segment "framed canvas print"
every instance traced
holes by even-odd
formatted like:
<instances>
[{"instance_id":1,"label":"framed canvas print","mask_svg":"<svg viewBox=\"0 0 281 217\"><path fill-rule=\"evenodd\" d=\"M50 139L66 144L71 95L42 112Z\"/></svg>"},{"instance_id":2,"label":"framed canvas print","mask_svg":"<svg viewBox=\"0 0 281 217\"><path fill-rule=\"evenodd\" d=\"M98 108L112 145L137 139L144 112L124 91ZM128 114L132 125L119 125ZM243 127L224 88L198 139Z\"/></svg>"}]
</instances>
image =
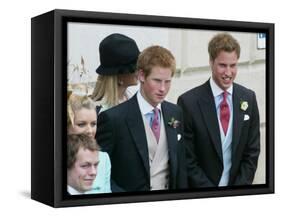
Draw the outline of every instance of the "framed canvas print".
<instances>
[{"instance_id":1,"label":"framed canvas print","mask_svg":"<svg viewBox=\"0 0 281 217\"><path fill-rule=\"evenodd\" d=\"M82 11L54 10L33 18L31 23L32 57L32 159L31 198L54 207L108 204L228 196L274 193L274 23L265 23L187 18L125 14Z\"/></svg>"}]
</instances>

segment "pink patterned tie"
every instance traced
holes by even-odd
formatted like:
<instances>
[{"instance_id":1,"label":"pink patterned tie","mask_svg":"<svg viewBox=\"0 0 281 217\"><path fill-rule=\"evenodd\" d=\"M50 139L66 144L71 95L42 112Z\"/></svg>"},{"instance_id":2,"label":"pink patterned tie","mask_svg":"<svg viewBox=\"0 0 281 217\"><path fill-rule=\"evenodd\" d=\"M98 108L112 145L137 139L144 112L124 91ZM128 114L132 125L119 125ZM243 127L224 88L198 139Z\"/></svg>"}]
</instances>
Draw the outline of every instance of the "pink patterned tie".
<instances>
[{"instance_id":1,"label":"pink patterned tie","mask_svg":"<svg viewBox=\"0 0 281 217\"><path fill-rule=\"evenodd\" d=\"M154 116L152 121L152 125L151 127L155 137L157 141L157 143L159 142L160 132L159 114L159 110L158 108L154 108L153 110Z\"/></svg>"},{"instance_id":2,"label":"pink patterned tie","mask_svg":"<svg viewBox=\"0 0 281 217\"><path fill-rule=\"evenodd\" d=\"M226 99L227 97L227 93L228 95L227 91L224 91L223 94L223 100L220 105L220 119L223 130L225 135L227 134L227 132L230 116L230 111L229 106Z\"/></svg>"}]
</instances>

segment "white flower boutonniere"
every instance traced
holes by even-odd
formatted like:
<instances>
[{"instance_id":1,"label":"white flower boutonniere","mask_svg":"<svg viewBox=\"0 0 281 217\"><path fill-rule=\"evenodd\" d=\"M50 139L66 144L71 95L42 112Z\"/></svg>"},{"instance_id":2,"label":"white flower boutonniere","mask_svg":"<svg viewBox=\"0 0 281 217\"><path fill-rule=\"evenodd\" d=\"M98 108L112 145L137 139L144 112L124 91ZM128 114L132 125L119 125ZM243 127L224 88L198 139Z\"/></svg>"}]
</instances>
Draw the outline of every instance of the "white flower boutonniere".
<instances>
[{"instance_id":1,"label":"white flower boutonniere","mask_svg":"<svg viewBox=\"0 0 281 217\"><path fill-rule=\"evenodd\" d=\"M241 110L246 111L248 107L248 102L246 101L240 101L240 106Z\"/></svg>"},{"instance_id":2,"label":"white flower boutonniere","mask_svg":"<svg viewBox=\"0 0 281 217\"><path fill-rule=\"evenodd\" d=\"M168 125L174 128L176 128L180 125L180 121L176 120L173 116L170 121L169 120Z\"/></svg>"}]
</instances>

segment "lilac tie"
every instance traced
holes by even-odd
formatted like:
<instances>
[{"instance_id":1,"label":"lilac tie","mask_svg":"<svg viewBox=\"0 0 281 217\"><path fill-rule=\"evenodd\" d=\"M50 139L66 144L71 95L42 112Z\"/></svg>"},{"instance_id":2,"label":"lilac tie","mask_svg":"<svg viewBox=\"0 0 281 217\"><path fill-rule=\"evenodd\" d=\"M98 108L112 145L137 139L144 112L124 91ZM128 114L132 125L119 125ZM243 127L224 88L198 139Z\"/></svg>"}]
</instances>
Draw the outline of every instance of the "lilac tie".
<instances>
[{"instance_id":1,"label":"lilac tie","mask_svg":"<svg viewBox=\"0 0 281 217\"><path fill-rule=\"evenodd\" d=\"M154 108L153 110L154 116L153 115L152 125L151 127L157 142L157 143L159 142L160 132L159 114L159 110L158 108Z\"/></svg>"}]
</instances>

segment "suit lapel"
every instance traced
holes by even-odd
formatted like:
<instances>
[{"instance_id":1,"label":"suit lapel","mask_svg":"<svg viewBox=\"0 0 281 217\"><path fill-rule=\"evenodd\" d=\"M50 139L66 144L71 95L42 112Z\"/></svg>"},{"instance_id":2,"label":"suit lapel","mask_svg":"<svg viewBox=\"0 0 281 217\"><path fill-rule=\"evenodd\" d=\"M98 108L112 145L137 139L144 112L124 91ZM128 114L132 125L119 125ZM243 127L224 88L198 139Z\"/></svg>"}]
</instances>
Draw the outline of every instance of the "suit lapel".
<instances>
[{"instance_id":1,"label":"suit lapel","mask_svg":"<svg viewBox=\"0 0 281 217\"><path fill-rule=\"evenodd\" d=\"M129 131L130 131L133 138L135 144L143 162L146 171L148 175L149 176L150 176L149 167L149 163L148 148L144 126L141 112L138 104L136 94L130 101L130 105L129 103L130 108L127 115L127 122Z\"/></svg>"},{"instance_id":2,"label":"suit lapel","mask_svg":"<svg viewBox=\"0 0 281 217\"><path fill-rule=\"evenodd\" d=\"M242 95L240 92L238 87L234 84L233 85L233 127L232 146L232 153L234 154L237 147L237 145L239 141L242 127L243 123L243 117L244 113L243 112L240 108L240 100L242 99Z\"/></svg>"},{"instance_id":3,"label":"suit lapel","mask_svg":"<svg viewBox=\"0 0 281 217\"><path fill-rule=\"evenodd\" d=\"M165 101L161 104L161 106L163 117L164 125L165 127L168 145L169 157L170 165L171 177L176 177L176 173L175 173L177 166L177 156L176 158L177 152L177 130L167 124L173 118L175 118L175 116L173 113L173 112Z\"/></svg>"},{"instance_id":4,"label":"suit lapel","mask_svg":"<svg viewBox=\"0 0 281 217\"><path fill-rule=\"evenodd\" d=\"M202 115L210 135L216 151L221 161L222 162L223 162L222 151L219 126L216 109L214 98L209 83L209 79L203 86L203 91L200 95L200 97L198 101L199 107L202 113Z\"/></svg>"}]
</instances>

